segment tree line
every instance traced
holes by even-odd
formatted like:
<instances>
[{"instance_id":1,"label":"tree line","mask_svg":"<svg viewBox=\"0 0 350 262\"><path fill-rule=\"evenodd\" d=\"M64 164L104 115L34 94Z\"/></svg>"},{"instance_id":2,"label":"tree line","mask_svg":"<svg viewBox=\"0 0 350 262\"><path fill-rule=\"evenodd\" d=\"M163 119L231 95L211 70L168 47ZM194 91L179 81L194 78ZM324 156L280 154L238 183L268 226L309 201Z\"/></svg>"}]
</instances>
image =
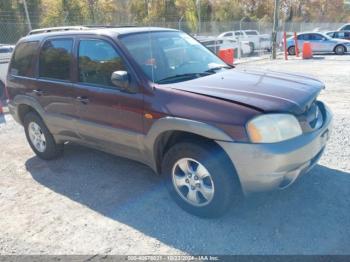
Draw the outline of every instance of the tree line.
<instances>
[{"instance_id":1,"label":"tree line","mask_svg":"<svg viewBox=\"0 0 350 262\"><path fill-rule=\"evenodd\" d=\"M167 25L167 23L176 23L180 21L193 31L198 28L198 21L222 22L237 21L244 21L272 22L274 0L26 0L30 18L33 28L68 25L107 25L160 25ZM350 22L350 9L344 4L344 0L280 0L280 17L282 22ZM15 27L20 34L28 29L25 25L26 21L23 0L0 0L0 28L3 34L13 33L11 27ZM3 28L7 26L7 33Z\"/></svg>"}]
</instances>

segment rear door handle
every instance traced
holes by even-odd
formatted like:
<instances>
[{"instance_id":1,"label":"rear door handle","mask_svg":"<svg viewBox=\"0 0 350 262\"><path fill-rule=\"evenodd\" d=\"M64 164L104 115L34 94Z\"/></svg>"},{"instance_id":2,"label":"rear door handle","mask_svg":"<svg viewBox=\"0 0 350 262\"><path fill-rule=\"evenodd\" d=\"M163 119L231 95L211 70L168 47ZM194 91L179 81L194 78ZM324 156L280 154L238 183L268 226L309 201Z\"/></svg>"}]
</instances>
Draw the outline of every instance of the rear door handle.
<instances>
[{"instance_id":1,"label":"rear door handle","mask_svg":"<svg viewBox=\"0 0 350 262\"><path fill-rule=\"evenodd\" d=\"M33 90L34 93L38 96L40 96L44 94L45 93L41 90L40 89L36 90Z\"/></svg>"},{"instance_id":2,"label":"rear door handle","mask_svg":"<svg viewBox=\"0 0 350 262\"><path fill-rule=\"evenodd\" d=\"M84 104L86 104L90 101L89 100L87 97L83 96L79 96L75 98L77 99L76 100Z\"/></svg>"}]
</instances>

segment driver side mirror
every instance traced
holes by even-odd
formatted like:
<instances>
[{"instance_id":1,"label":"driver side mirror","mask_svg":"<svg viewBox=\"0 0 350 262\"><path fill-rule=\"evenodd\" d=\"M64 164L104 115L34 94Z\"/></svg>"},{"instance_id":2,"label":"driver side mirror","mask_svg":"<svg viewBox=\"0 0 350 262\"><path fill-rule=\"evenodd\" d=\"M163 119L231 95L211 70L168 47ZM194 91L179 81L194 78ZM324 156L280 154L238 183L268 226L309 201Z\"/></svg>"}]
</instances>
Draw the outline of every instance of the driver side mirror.
<instances>
[{"instance_id":1,"label":"driver side mirror","mask_svg":"<svg viewBox=\"0 0 350 262\"><path fill-rule=\"evenodd\" d=\"M112 84L116 86L117 87L121 88L122 90L126 90L128 89L130 80L129 75L127 71L114 71L111 76L111 80Z\"/></svg>"}]
</instances>

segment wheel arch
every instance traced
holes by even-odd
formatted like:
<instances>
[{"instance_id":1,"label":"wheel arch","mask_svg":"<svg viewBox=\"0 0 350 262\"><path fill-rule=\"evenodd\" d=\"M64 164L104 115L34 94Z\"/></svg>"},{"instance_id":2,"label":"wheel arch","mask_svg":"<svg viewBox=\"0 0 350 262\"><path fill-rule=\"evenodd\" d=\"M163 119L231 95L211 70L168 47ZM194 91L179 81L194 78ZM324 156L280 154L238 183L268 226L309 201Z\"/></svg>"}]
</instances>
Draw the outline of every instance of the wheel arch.
<instances>
[{"instance_id":1,"label":"wheel arch","mask_svg":"<svg viewBox=\"0 0 350 262\"><path fill-rule=\"evenodd\" d=\"M23 119L26 113L31 112L31 111L37 113L43 120L44 111L43 109L37 101L33 98L28 96L23 95L19 95L15 97L13 101L16 107L16 111L17 118L21 125L22 123L23 125Z\"/></svg>"},{"instance_id":2,"label":"wheel arch","mask_svg":"<svg viewBox=\"0 0 350 262\"><path fill-rule=\"evenodd\" d=\"M338 44L334 47L333 52L336 52L337 47L342 46L344 49L345 54L348 50L346 46L344 44L340 43L341 44Z\"/></svg>"},{"instance_id":3,"label":"wheel arch","mask_svg":"<svg viewBox=\"0 0 350 262\"><path fill-rule=\"evenodd\" d=\"M164 155L171 146L180 141L192 141L205 142L216 146L221 149L223 149L214 140L227 141L233 141L233 139L223 131L216 127L202 122L174 117L167 117L156 121L147 135L145 140L146 142L146 146L151 154L153 159L152 164L153 168L157 173L161 173L161 163Z\"/></svg>"}]
</instances>

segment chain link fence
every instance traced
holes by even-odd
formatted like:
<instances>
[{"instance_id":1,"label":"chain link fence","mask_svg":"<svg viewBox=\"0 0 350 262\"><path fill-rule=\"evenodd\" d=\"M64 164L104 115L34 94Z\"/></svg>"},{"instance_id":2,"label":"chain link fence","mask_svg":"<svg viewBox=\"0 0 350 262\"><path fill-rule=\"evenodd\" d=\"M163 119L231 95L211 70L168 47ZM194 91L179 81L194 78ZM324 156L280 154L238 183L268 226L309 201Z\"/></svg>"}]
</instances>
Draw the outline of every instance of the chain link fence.
<instances>
[{"instance_id":1,"label":"chain link fence","mask_svg":"<svg viewBox=\"0 0 350 262\"><path fill-rule=\"evenodd\" d=\"M176 21L169 21L163 18L162 21L138 23L134 22L132 18L124 17L120 14L105 14L113 18L108 25L113 26L133 25L138 26L154 26L170 28L182 30L190 34L215 51L225 47L230 49L230 46L235 49L235 58L258 56L269 56L271 49L271 43L272 23L264 22L244 22L240 21L224 22L206 21L192 25L184 20ZM278 46L282 49L282 44L283 32L286 31L289 36L294 32L317 31L326 31L338 29L343 24L333 23L282 23L279 27L279 31L277 35ZM6 23L2 22L0 25L0 44L14 44L22 37L28 34L29 29L28 24L11 22ZM55 26L86 25L104 25L102 18L93 23L88 20L81 19L77 22L54 22L48 25L48 27ZM217 37L228 31L244 31L241 33L234 33L225 37Z\"/></svg>"}]
</instances>

